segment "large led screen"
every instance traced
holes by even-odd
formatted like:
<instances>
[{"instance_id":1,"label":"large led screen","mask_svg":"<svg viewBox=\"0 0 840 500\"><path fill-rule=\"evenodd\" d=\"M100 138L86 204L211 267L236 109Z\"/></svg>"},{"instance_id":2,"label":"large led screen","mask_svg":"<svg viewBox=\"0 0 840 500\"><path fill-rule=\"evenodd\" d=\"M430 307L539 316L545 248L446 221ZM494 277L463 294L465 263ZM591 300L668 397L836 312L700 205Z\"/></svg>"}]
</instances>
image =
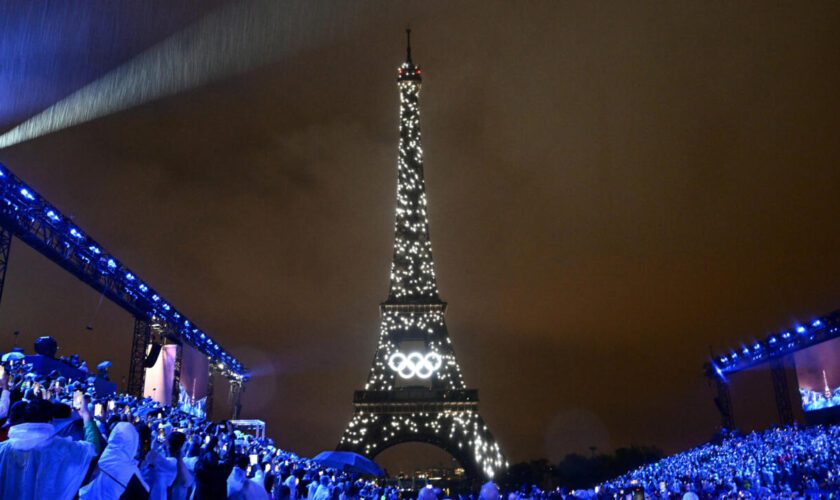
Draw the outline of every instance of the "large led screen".
<instances>
[{"instance_id":1,"label":"large led screen","mask_svg":"<svg viewBox=\"0 0 840 500\"><path fill-rule=\"evenodd\" d=\"M830 340L795 353L796 370L803 411L808 412L840 406L840 339Z\"/></svg>"},{"instance_id":2,"label":"large led screen","mask_svg":"<svg viewBox=\"0 0 840 500\"><path fill-rule=\"evenodd\" d=\"M201 417L205 417L205 408L209 387L209 374L208 360L206 356L188 345L183 345L180 375L179 408L190 415Z\"/></svg>"}]
</instances>

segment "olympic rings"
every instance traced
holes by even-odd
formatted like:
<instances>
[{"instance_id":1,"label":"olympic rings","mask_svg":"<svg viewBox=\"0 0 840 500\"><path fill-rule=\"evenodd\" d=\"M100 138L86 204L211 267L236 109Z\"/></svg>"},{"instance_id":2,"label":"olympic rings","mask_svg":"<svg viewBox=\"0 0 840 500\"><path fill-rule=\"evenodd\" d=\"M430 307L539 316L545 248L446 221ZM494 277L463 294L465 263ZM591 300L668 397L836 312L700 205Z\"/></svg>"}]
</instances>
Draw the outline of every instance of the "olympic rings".
<instances>
[{"instance_id":1,"label":"olympic rings","mask_svg":"<svg viewBox=\"0 0 840 500\"><path fill-rule=\"evenodd\" d=\"M430 378L442 365L443 360L439 354L435 352L427 352L425 355L419 352L412 352L406 355L398 351L391 355L388 361L389 367L396 372L401 378L406 379L417 377L424 379Z\"/></svg>"}]
</instances>

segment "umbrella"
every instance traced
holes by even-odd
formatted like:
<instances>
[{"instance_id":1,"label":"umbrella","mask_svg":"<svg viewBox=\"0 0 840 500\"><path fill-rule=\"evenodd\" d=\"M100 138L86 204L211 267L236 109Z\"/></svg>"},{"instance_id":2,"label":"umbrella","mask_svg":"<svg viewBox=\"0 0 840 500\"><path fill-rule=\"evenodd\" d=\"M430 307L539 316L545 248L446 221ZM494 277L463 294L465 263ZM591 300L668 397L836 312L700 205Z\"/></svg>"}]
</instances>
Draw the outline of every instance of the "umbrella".
<instances>
[{"instance_id":1,"label":"umbrella","mask_svg":"<svg viewBox=\"0 0 840 500\"><path fill-rule=\"evenodd\" d=\"M372 475L380 477L384 476L384 472L376 463L369 459L354 452L340 451L325 451L320 453L315 457L312 460L324 466L341 470L345 472Z\"/></svg>"},{"instance_id":2,"label":"umbrella","mask_svg":"<svg viewBox=\"0 0 840 500\"><path fill-rule=\"evenodd\" d=\"M1 361L4 363L11 361L17 361L21 360L25 358L25 354L18 352L14 351L2 355Z\"/></svg>"}]
</instances>

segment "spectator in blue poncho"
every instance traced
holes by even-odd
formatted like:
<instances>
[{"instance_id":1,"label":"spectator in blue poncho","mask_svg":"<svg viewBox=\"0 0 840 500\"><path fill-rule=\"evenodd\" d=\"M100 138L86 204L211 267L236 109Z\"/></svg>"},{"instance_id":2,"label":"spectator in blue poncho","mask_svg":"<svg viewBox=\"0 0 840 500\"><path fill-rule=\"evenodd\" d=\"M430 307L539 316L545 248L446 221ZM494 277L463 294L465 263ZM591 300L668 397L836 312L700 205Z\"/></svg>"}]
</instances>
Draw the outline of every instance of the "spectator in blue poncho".
<instances>
[{"instance_id":1,"label":"spectator in blue poncho","mask_svg":"<svg viewBox=\"0 0 840 500\"><path fill-rule=\"evenodd\" d=\"M0 498L23 500L68 500L73 498L81 485L91 461L97 453L96 447L99 437L85 404L79 411L85 426L86 441L77 441L64 437L58 437L51 421L55 411L53 403L39 398L29 402L17 402L10 412L11 427L8 440L0 444Z\"/></svg>"}]
</instances>

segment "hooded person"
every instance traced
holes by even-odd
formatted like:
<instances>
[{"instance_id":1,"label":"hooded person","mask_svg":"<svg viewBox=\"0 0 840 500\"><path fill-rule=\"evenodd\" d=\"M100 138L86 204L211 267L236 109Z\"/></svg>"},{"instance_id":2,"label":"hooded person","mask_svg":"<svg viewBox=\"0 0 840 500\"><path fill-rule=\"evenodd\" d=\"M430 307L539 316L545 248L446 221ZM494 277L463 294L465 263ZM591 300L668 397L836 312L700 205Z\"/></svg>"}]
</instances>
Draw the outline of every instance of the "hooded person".
<instances>
[{"instance_id":1,"label":"hooded person","mask_svg":"<svg viewBox=\"0 0 840 500\"><path fill-rule=\"evenodd\" d=\"M231 470L234 464L231 462L229 453L221 457L215 449L219 439L213 435L210 440L205 446L202 454L195 467L195 489L193 495L193 500L219 500L226 499L227 478L231 475Z\"/></svg>"},{"instance_id":2,"label":"hooded person","mask_svg":"<svg viewBox=\"0 0 840 500\"><path fill-rule=\"evenodd\" d=\"M330 477L325 474L320 476L317 487L314 491L309 497L310 500L328 500L331 495L330 488L331 484Z\"/></svg>"},{"instance_id":3,"label":"hooded person","mask_svg":"<svg viewBox=\"0 0 840 500\"><path fill-rule=\"evenodd\" d=\"M150 500L167 500L167 492L169 488L176 479L178 472L178 458L168 457L153 448L146 455L140 467L143 478L150 487L149 496Z\"/></svg>"},{"instance_id":4,"label":"hooded person","mask_svg":"<svg viewBox=\"0 0 840 500\"><path fill-rule=\"evenodd\" d=\"M0 377L0 422L7 417L11 404L11 392L9 389L8 374L4 373L2 377Z\"/></svg>"},{"instance_id":5,"label":"hooded person","mask_svg":"<svg viewBox=\"0 0 840 500\"><path fill-rule=\"evenodd\" d=\"M195 482L194 474L183 460L183 451L186 440L186 436L181 432L175 431L168 437L169 454L176 462L177 471L176 476L169 490L169 496L170 500L187 500L191 495L189 494Z\"/></svg>"},{"instance_id":6,"label":"hooded person","mask_svg":"<svg viewBox=\"0 0 840 500\"><path fill-rule=\"evenodd\" d=\"M283 484L289 488L289 500L297 500L297 493L298 485L300 482L300 476L303 472L299 469L296 469L285 478Z\"/></svg>"},{"instance_id":7,"label":"hooded person","mask_svg":"<svg viewBox=\"0 0 840 500\"><path fill-rule=\"evenodd\" d=\"M303 481L307 482L306 489L306 495L305 495L307 499L312 499L314 496L317 489L319 485L319 476L315 476L315 479L313 479L311 474L307 473L304 477Z\"/></svg>"},{"instance_id":8,"label":"hooded person","mask_svg":"<svg viewBox=\"0 0 840 500\"><path fill-rule=\"evenodd\" d=\"M7 441L0 443L0 498L22 500L33 499L68 500L74 497L85 476L90 463L97 451L91 443L56 436L54 426L50 423L53 411L50 401L39 399L29 403L17 403L12 410L12 422ZM86 427L90 420L89 412L83 411Z\"/></svg>"},{"instance_id":9,"label":"hooded person","mask_svg":"<svg viewBox=\"0 0 840 500\"><path fill-rule=\"evenodd\" d=\"M431 484L429 484L419 490L417 500L437 500L438 496L435 490Z\"/></svg>"},{"instance_id":10,"label":"hooded person","mask_svg":"<svg viewBox=\"0 0 840 500\"><path fill-rule=\"evenodd\" d=\"M266 490L256 482L248 478L243 467L248 467L243 463L239 463L233 467L227 481L227 498L230 500L270 500Z\"/></svg>"},{"instance_id":11,"label":"hooded person","mask_svg":"<svg viewBox=\"0 0 840 500\"><path fill-rule=\"evenodd\" d=\"M148 492L150 488L143 480L135 459L139 446L140 439L137 431L132 424L125 422L119 422L114 427L109 436L108 443L98 462L96 475L93 480L79 491L79 498L83 500L96 500L117 499L129 488L135 489L141 487Z\"/></svg>"}]
</instances>

